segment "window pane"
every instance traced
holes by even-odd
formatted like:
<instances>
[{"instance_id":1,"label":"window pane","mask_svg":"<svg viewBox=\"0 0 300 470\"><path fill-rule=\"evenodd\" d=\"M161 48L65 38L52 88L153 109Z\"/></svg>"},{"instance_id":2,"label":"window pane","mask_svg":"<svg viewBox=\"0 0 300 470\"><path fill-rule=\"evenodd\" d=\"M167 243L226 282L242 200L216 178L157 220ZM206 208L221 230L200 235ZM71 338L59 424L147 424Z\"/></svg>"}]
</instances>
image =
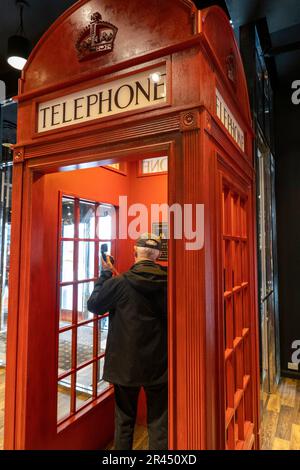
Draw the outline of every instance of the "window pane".
<instances>
[{"instance_id":1,"label":"window pane","mask_svg":"<svg viewBox=\"0 0 300 470\"><path fill-rule=\"evenodd\" d=\"M72 285L70 286L65 286L61 287L60 292L60 328L70 325L72 323L73 297L73 287Z\"/></svg>"},{"instance_id":2,"label":"window pane","mask_svg":"<svg viewBox=\"0 0 300 470\"><path fill-rule=\"evenodd\" d=\"M106 349L106 345L107 339L109 320L109 316L102 318L98 321L98 354L104 353Z\"/></svg>"},{"instance_id":3,"label":"window pane","mask_svg":"<svg viewBox=\"0 0 300 470\"><path fill-rule=\"evenodd\" d=\"M57 395L57 420L59 421L70 416L71 394L71 389L60 384L58 384Z\"/></svg>"},{"instance_id":4,"label":"window pane","mask_svg":"<svg viewBox=\"0 0 300 470\"><path fill-rule=\"evenodd\" d=\"M84 321L86 320L93 319L94 315L88 311L87 306L87 302L94 288L94 282L90 282L86 283L79 283L78 286L78 317L78 322Z\"/></svg>"},{"instance_id":5,"label":"window pane","mask_svg":"<svg viewBox=\"0 0 300 470\"><path fill-rule=\"evenodd\" d=\"M113 225L115 223L115 219L114 215L115 211L114 207L110 206L102 205L97 209L97 217L98 215L97 222L97 235L100 240L108 240L112 239L112 235Z\"/></svg>"},{"instance_id":6,"label":"window pane","mask_svg":"<svg viewBox=\"0 0 300 470\"><path fill-rule=\"evenodd\" d=\"M89 203L82 201L80 201L80 217L79 234L79 238L90 238L94 239L95 237L95 204Z\"/></svg>"},{"instance_id":7,"label":"window pane","mask_svg":"<svg viewBox=\"0 0 300 470\"><path fill-rule=\"evenodd\" d=\"M95 242L79 242L79 249L78 272L78 280L90 279L94 278L95 264Z\"/></svg>"},{"instance_id":8,"label":"window pane","mask_svg":"<svg viewBox=\"0 0 300 470\"><path fill-rule=\"evenodd\" d=\"M98 361L97 368L98 366L97 374L98 378L97 389L97 394L98 396L110 388L110 384L102 379L103 375L104 362L104 358L102 358Z\"/></svg>"},{"instance_id":9,"label":"window pane","mask_svg":"<svg viewBox=\"0 0 300 470\"><path fill-rule=\"evenodd\" d=\"M148 174L157 173L168 172L168 157L155 157L157 158L146 159L142 161L142 174Z\"/></svg>"},{"instance_id":10,"label":"window pane","mask_svg":"<svg viewBox=\"0 0 300 470\"><path fill-rule=\"evenodd\" d=\"M92 397L92 392L93 370L93 364L92 364L82 369L77 372L76 383L76 409L80 408L82 405Z\"/></svg>"},{"instance_id":11,"label":"window pane","mask_svg":"<svg viewBox=\"0 0 300 470\"><path fill-rule=\"evenodd\" d=\"M93 357L93 338L94 322L91 323L77 328L77 367L84 363L92 359Z\"/></svg>"},{"instance_id":12,"label":"window pane","mask_svg":"<svg viewBox=\"0 0 300 470\"><path fill-rule=\"evenodd\" d=\"M67 331L59 334L59 358L58 371L59 375L71 369L72 363L72 332L73 331L69 330Z\"/></svg>"},{"instance_id":13,"label":"window pane","mask_svg":"<svg viewBox=\"0 0 300 470\"><path fill-rule=\"evenodd\" d=\"M74 238L74 200L66 198L63 198L62 203L62 237L65 238Z\"/></svg>"},{"instance_id":14,"label":"window pane","mask_svg":"<svg viewBox=\"0 0 300 470\"><path fill-rule=\"evenodd\" d=\"M73 269L74 247L74 243L72 242L62 242L61 251L61 282L72 282L73 280Z\"/></svg>"}]
</instances>

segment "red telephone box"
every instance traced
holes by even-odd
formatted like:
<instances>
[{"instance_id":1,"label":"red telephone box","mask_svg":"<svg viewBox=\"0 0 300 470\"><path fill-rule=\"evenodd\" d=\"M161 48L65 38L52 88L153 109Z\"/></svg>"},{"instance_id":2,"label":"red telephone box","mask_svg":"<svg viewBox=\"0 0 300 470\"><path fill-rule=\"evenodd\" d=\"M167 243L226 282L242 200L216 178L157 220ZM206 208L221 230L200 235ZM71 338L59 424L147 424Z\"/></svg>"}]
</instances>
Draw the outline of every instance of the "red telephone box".
<instances>
[{"instance_id":1,"label":"red telephone box","mask_svg":"<svg viewBox=\"0 0 300 470\"><path fill-rule=\"evenodd\" d=\"M186 251L186 239L169 239L169 449L259 449L259 404L258 325L256 298L255 197L255 176L252 151L253 135L246 83L241 59L231 26L224 12L216 6L199 12L190 0L165 0L157 3L138 0L81 0L63 14L42 38L30 56L19 83L18 141L14 155L13 198L5 432L5 449L103 449L113 437L113 391L99 379L104 355L98 333L106 329L97 319L79 315L78 298L95 276L102 237L95 236L94 225L81 234L82 219L87 203L91 210L106 214L117 204L117 195L136 189L138 197L146 194L139 180L126 180L135 161L168 156L168 175L154 175L144 181L155 201L173 204L203 204L205 208L204 249ZM79 328L89 325L94 347L89 360L82 365L78 350ZM69 363L60 370L58 346L68 335L70 339ZM126 242L107 238L111 251L117 250L121 270L127 266L123 258ZM84 265L89 272L78 272L84 242L95 258L95 271L91 262ZM61 275L60 262L64 248L71 256L71 281ZM81 376L90 373L90 395L80 392ZM58 401L66 399L68 412L58 418ZM63 382L68 384L70 392L58 395ZM64 232L64 221L72 218L71 228ZM63 308L59 302L64 295L66 300ZM113 165L108 171L102 165ZM160 190L165 183L169 190Z\"/></svg>"}]
</instances>

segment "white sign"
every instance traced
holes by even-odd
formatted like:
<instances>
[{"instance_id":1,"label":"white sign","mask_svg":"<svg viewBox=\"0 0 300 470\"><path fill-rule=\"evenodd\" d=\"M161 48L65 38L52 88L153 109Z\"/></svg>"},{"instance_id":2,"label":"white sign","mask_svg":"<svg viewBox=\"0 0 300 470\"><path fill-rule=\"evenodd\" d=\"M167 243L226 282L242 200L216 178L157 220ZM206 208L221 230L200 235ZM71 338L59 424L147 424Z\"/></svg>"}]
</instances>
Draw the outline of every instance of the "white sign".
<instances>
[{"instance_id":1,"label":"white sign","mask_svg":"<svg viewBox=\"0 0 300 470\"><path fill-rule=\"evenodd\" d=\"M219 118L224 126L241 149L244 153L245 149L245 137L243 131L234 117L222 96L218 90L216 90L216 110L218 118Z\"/></svg>"},{"instance_id":2,"label":"white sign","mask_svg":"<svg viewBox=\"0 0 300 470\"><path fill-rule=\"evenodd\" d=\"M115 115L129 111L139 110L157 104L167 102L166 70L166 66L164 65L151 70L148 70L88 89L46 102L40 104L38 110L38 132L40 133L80 123Z\"/></svg>"},{"instance_id":3,"label":"white sign","mask_svg":"<svg viewBox=\"0 0 300 470\"><path fill-rule=\"evenodd\" d=\"M168 172L168 157L167 156L163 157L160 157L142 160L142 174L146 174L161 173Z\"/></svg>"}]
</instances>

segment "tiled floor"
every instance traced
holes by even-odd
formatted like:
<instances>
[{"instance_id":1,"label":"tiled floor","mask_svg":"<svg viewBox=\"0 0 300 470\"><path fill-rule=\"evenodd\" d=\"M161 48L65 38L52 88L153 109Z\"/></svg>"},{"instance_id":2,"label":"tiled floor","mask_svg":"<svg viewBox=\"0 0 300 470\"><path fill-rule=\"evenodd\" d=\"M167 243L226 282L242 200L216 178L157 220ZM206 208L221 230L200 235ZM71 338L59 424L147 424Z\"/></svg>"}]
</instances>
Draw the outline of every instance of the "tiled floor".
<instances>
[{"instance_id":1,"label":"tiled floor","mask_svg":"<svg viewBox=\"0 0 300 470\"><path fill-rule=\"evenodd\" d=\"M264 450L300 450L300 381L289 379L282 379L277 391L269 396L263 416L263 421L261 431L261 448Z\"/></svg>"}]
</instances>

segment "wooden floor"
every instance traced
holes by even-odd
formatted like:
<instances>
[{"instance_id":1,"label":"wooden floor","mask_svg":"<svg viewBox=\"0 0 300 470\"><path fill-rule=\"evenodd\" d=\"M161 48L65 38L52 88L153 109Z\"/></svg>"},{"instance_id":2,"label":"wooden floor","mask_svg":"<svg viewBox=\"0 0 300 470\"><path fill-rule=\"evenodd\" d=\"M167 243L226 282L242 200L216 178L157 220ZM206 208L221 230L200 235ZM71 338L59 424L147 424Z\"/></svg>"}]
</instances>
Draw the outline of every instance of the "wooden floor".
<instances>
[{"instance_id":1,"label":"wooden floor","mask_svg":"<svg viewBox=\"0 0 300 470\"><path fill-rule=\"evenodd\" d=\"M146 427L137 425L135 428L134 439L133 449L136 450L148 450L148 435ZM107 450L114 450L114 447L112 442L107 448Z\"/></svg>"},{"instance_id":2,"label":"wooden floor","mask_svg":"<svg viewBox=\"0 0 300 470\"><path fill-rule=\"evenodd\" d=\"M265 409L261 431L261 446L262 450L300 450L300 381L289 379L282 379L277 391L268 397Z\"/></svg>"},{"instance_id":3,"label":"wooden floor","mask_svg":"<svg viewBox=\"0 0 300 470\"><path fill-rule=\"evenodd\" d=\"M283 379L280 384L276 393L272 394L268 397L264 414L261 432L261 446L262 450L300 450L300 381L288 379ZM5 370L0 367L0 450L3 446L4 410L4 396ZM148 448L148 438L146 428L142 426L137 426L135 432L134 449L139 450L144 450ZM113 443L107 448L113 450Z\"/></svg>"}]
</instances>

